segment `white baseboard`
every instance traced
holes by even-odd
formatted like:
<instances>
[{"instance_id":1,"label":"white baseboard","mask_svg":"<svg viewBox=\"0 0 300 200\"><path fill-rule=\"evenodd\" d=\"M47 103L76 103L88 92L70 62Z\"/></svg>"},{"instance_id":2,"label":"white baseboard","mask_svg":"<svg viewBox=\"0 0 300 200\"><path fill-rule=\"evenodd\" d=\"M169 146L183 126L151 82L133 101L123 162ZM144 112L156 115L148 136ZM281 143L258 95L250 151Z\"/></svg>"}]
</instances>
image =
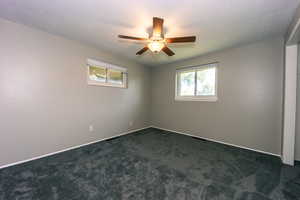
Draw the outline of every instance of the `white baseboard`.
<instances>
[{"instance_id":1,"label":"white baseboard","mask_svg":"<svg viewBox=\"0 0 300 200\"><path fill-rule=\"evenodd\" d=\"M8 164L0 166L0 169L6 168L12 166L24 163L35 160L49 156L53 155L67 151L75 149L92 144L106 140L112 139L117 137L125 135L138 131L143 130L149 128L153 127L152 126L148 126L138 129L132 130L125 132L119 134L114 136L105 138L98 140L86 143L79 145L74 146L61 150L46 154L38 156L23 160Z\"/></svg>"},{"instance_id":2,"label":"white baseboard","mask_svg":"<svg viewBox=\"0 0 300 200\"><path fill-rule=\"evenodd\" d=\"M126 135L131 133L149 128L155 128L163 130L180 134L198 138L201 139L226 145L235 147L249 150L257 152L274 156L281 157L281 155L263 151L249 148L247 147L233 144L212 139L204 137L198 136L191 134L183 132L172 130L155 126L148 126L142 128L129 131L121 133L117 135L90 142L79 145L74 146L58 151L46 154L39 156L33 157L29 159L23 160L8 164L0 166L0 169L6 168L12 166L24 163L42 158L60 153L71 150L75 149L92 144L103 141L115 138L121 136Z\"/></svg>"},{"instance_id":3,"label":"white baseboard","mask_svg":"<svg viewBox=\"0 0 300 200\"><path fill-rule=\"evenodd\" d=\"M200 136L198 136L188 133L172 130L168 129L155 126L150 126L153 128L155 128L167 131L176 133L189 136L194 137L201 139L222 144L235 147L248 150L257 152L270 155L278 157L282 158L281 157L281 155L268 152L267 152L260 150L250 148L243 146L233 144L221 141Z\"/></svg>"}]
</instances>

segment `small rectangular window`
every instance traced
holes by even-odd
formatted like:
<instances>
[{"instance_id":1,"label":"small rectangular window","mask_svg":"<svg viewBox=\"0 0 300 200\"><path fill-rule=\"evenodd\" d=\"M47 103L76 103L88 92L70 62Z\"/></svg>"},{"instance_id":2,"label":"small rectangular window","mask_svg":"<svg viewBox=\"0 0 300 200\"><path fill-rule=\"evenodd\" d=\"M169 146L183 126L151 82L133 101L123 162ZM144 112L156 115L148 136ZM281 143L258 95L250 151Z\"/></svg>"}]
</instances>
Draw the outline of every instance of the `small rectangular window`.
<instances>
[{"instance_id":1,"label":"small rectangular window","mask_svg":"<svg viewBox=\"0 0 300 200\"><path fill-rule=\"evenodd\" d=\"M98 66L97 67L95 66L89 66L89 76L90 80L96 81L99 82L106 82L106 68Z\"/></svg>"},{"instance_id":2,"label":"small rectangular window","mask_svg":"<svg viewBox=\"0 0 300 200\"><path fill-rule=\"evenodd\" d=\"M209 64L193 67L188 67L176 70L176 91L175 100L190 101L217 101L217 64L215 63L213 64Z\"/></svg>"},{"instance_id":3,"label":"small rectangular window","mask_svg":"<svg viewBox=\"0 0 300 200\"><path fill-rule=\"evenodd\" d=\"M127 69L122 67L117 66L107 63L90 59L88 59L88 65L87 63L88 71L88 84L91 85L109 86L114 87L126 88L127 86Z\"/></svg>"},{"instance_id":4,"label":"small rectangular window","mask_svg":"<svg viewBox=\"0 0 300 200\"><path fill-rule=\"evenodd\" d=\"M114 84L121 84L122 86L123 82L123 72L113 69L108 69L107 73L108 77L108 82Z\"/></svg>"},{"instance_id":5,"label":"small rectangular window","mask_svg":"<svg viewBox=\"0 0 300 200\"><path fill-rule=\"evenodd\" d=\"M213 67L205 69L197 70L197 88L196 95L199 96L201 95L206 96L214 96L215 94L215 83L216 68L214 67Z\"/></svg>"},{"instance_id":6,"label":"small rectangular window","mask_svg":"<svg viewBox=\"0 0 300 200\"><path fill-rule=\"evenodd\" d=\"M194 95L195 87L195 71L185 71L179 74L180 85L181 87L180 92L180 96L192 96Z\"/></svg>"}]
</instances>

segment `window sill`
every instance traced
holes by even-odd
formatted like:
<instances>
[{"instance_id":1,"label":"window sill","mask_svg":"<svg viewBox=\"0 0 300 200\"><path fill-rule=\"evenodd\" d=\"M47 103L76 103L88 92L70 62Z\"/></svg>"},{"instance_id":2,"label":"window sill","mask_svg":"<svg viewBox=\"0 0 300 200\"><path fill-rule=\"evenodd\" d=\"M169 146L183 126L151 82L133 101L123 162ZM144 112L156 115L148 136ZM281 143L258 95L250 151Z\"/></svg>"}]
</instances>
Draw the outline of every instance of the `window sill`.
<instances>
[{"instance_id":1,"label":"window sill","mask_svg":"<svg viewBox=\"0 0 300 200\"><path fill-rule=\"evenodd\" d=\"M211 102L215 102L219 99L216 97L177 97L179 96L175 97L175 101L198 101Z\"/></svg>"},{"instance_id":2,"label":"window sill","mask_svg":"<svg viewBox=\"0 0 300 200\"><path fill-rule=\"evenodd\" d=\"M126 85L122 84L123 85L117 84L103 82L99 82L90 80L88 81L88 85L97 86L112 87L121 88L125 88L125 89L127 88Z\"/></svg>"}]
</instances>

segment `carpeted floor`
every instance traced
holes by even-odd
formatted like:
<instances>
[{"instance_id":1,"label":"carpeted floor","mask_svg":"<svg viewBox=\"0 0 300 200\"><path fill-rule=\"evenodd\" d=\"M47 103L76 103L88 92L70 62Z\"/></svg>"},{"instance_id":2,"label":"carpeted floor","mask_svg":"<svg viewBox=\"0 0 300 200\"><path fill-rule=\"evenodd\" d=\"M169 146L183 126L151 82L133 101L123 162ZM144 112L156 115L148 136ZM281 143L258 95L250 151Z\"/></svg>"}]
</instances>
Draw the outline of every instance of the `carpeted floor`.
<instances>
[{"instance_id":1,"label":"carpeted floor","mask_svg":"<svg viewBox=\"0 0 300 200\"><path fill-rule=\"evenodd\" d=\"M300 199L300 166L293 167L283 166L278 158L254 152L223 145L173 133L151 128L111 140L102 142L20 165L0 170L0 200L25 200L29 199L40 200L147 200L266 200L272 199L281 200L291 200Z\"/></svg>"}]
</instances>

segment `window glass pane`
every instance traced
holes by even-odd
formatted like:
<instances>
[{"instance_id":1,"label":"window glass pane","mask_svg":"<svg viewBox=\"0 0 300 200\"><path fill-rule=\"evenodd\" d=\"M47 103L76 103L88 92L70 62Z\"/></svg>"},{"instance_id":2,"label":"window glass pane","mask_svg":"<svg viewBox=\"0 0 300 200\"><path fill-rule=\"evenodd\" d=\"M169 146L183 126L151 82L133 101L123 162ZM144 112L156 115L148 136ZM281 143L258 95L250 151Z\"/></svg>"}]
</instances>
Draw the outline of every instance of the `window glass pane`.
<instances>
[{"instance_id":1,"label":"window glass pane","mask_svg":"<svg viewBox=\"0 0 300 200\"><path fill-rule=\"evenodd\" d=\"M104 68L92 66L89 66L89 76L90 80L91 80L102 82L106 82L106 69Z\"/></svg>"},{"instance_id":2,"label":"window glass pane","mask_svg":"<svg viewBox=\"0 0 300 200\"><path fill-rule=\"evenodd\" d=\"M108 82L110 83L119 84L123 84L123 72L116 70L112 69L108 69Z\"/></svg>"},{"instance_id":3,"label":"window glass pane","mask_svg":"<svg viewBox=\"0 0 300 200\"><path fill-rule=\"evenodd\" d=\"M180 75L180 80L179 78L180 84L180 96L194 96L195 88L195 71L191 71L187 72L181 72Z\"/></svg>"},{"instance_id":4,"label":"window glass pane","mask_svg":"<svg viewBox=\"0 0 300 200\"><path fill-rule=\"evenodd\" d=\"M205 95L203 96L215 95L215 79L216 69L215 67L213 68L206 69L198 71L197 72L197 95Z\"/></svg>"}]
</instances>

